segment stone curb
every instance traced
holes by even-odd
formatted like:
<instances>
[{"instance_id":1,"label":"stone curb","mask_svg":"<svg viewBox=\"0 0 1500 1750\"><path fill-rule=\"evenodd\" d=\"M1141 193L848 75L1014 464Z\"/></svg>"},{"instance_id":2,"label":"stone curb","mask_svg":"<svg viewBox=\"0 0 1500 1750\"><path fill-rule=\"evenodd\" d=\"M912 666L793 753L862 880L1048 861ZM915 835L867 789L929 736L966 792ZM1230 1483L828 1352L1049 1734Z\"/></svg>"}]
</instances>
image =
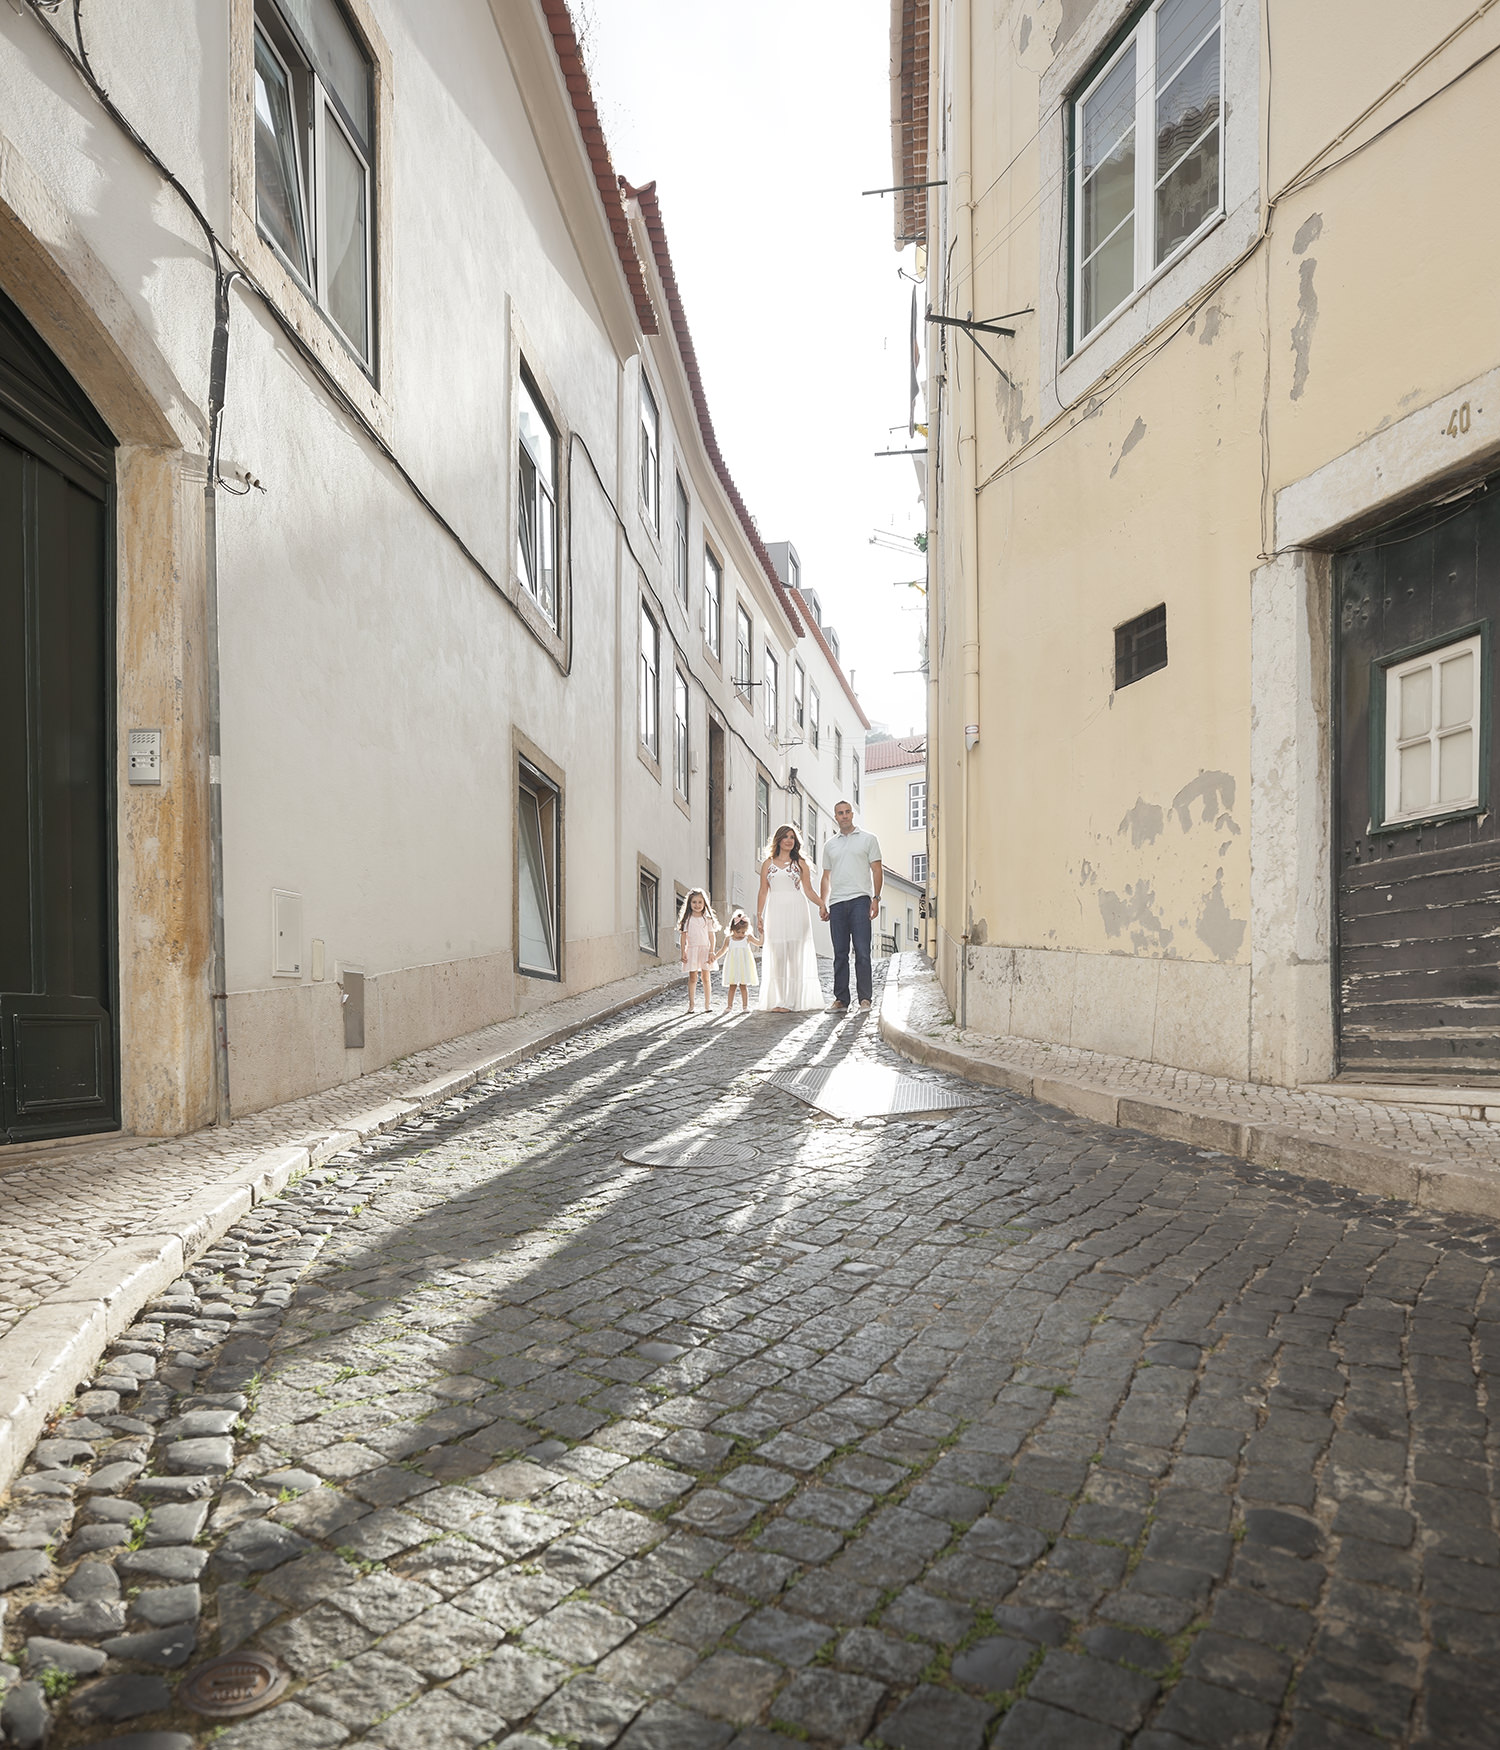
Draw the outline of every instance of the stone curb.
<instances>
[{"instance_id":1,"label":"stone curb","mask_svg":"<svg viewBox=\"0 0 1500 1750\"><path fill-rule=\"evenodd\" d=\"M0 1341L0 1493L19 1473L49 1418L91 1373L106 1346L133 1322L138 1312L256 1204L276 1196L295 1177L357 1143L390 1130L409 1117L462 1093L484 1078L552 1047L584 1028L618 1016L655 998L672 980L667 977L500 1052L476 1053L470 1060L395 1099L344 1120L338 1130L294 1139L291 1144L272 1148L181 1205L171 1226L126 1238L86 1264L72 1280L28 1311Z\"/></svg>"},{"instance_id":2,"label":"stone curb","mask_svg":"<svg viewBox=\"0 0 1500 1750\"><path fill-rule=\"evenodd\" d=\"M1246 1122L1230 1115L1158 1098L1119 1093L1102 1084L1035 1075L1028 1069L991 1058L967 1046L918 1037L897 1016L902 979L888 977L881 998L880 1035L904 1057L978 1084L1017 1094L1098 1122L1236 1156L1258 1166L1288 1171L1380 1196L1395 1197L1432 1212L1500 1218L1500 1173L1466 1170L1371 1145L1344 1142L1325 1133Z\"/></svg>"}]
</instances>

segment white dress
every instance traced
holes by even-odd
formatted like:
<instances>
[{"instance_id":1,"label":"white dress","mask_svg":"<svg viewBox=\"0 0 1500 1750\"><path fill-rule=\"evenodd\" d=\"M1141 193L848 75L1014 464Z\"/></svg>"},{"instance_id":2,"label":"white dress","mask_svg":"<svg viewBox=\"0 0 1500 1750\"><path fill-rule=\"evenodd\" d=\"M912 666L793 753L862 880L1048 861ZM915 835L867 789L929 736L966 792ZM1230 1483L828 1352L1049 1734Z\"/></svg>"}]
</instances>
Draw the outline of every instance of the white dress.
<instances>
[{"instance_id":1,"label":"white dress","mask_svg":"<svg viewBox=\"0 0 1500 1750\"><path fill-rule=\"evenodd\" d=\"M758 1003L759 1010L785 1009L799 1012L823 1008L823 1000L813 939L810 904L803 893L800 875L795 866L781 867L773 863L769 870L763 934L762 973Z\"/></svg>"}]
</instances>

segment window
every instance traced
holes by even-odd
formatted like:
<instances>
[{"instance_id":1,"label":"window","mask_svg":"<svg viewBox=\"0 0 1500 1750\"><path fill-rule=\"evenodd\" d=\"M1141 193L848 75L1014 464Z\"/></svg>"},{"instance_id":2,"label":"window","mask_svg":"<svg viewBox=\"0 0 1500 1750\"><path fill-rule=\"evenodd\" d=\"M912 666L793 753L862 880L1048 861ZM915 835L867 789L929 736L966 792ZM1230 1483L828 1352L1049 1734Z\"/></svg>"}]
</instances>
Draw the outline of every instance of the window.
<instances>
[{"instance_id":1,"label":"window","mask_svg":"<svg viewBox=\"0 0 1500 1750\"><path fill-rule=\"evenodd\" d=\"M808 741L812 748L817 749L820 745L820 704L818 692L810 687L808 705Z\"/></svg>"},{"instance_id":2,"label":"window","mask_svg":"<svg viewBox=\"0 0 1500 1750\"><path fill-rule=\"evenodd\" d=\"M734 684L742 691L748 692L753 680L751 643L752 639L752 626L750 617L743 605L736 604L736 636L734 673Z\"/></svg>"},{"instance_id":3,"label":"window","mask_svg":"<svg viewBox=\"0 0 1500 1750\"><path fill-rule=\"evenodd\" d=\"M768 645L764 653L763 691L764 697L764 718L767 731L773 740L777 737L779 726L779 661Z\"/></svg>"},{"instance_id":4,"label":"window","mask_svg":"<svg viewBox=\"0 0 1500 1750\"><path fill-rule=\"evenodd\" d=\"M659 500L659 459L660 425L657 404L643 371L640 384L640 496L644 517L653 530L660 529Z\"/></svg>"},{"instance_id":5,"label":"window","mask_svg":"<svg viewBox=\"0 0 1500 1750\"><path fill-rule=\"evenodd\" d=\"M721 633L723 590L723 567L709 548L704 549L704 644L717 659L721 654Z\"/></svg>"},{"instance_id":6,"label":"window","mask_svg":"<svg viewBox=\"0 0 1500 1750\"><path fill-rule=\"evenodd\" d=\"M770 790L768 781L764 775L757 773L756 786L756 818L758 847L768 847L771 833L770 814ZM759 854L767 854L763 849Z\"/></svg>"},{"instance_id":7,"label":"window","mask_svg":"<svg viewBox=\"0 0 1500 1750\"><path fill-rule=\"evenodd\" d=\"M836 727L834 731L833 765L835 782L842 783L843 741L842 731Z\"/></svg>"},{"instance_id":8,"label":"window","mask_svg":"<svg viewBox=\"0 0 1500 1750\"><path fill-rule=\"evenodd\" d=\"M788 794L789 816L792 824L797 827L800 834L804 831L804 798L799 792L793 791Z\"/></svg>"},{"instance_id":9,"label":"window","mask_svg":"<svg viewBox=\"0 0 1500 1750\"><path fill-rule=\"evenodd\" d=\"M812 857L816 861L819 841L819 812L816 804L809 800L807 804L806 817L806 840Z\"/></svg>"},{"instance_id":10,"label":"window","mask_svg":"<svg viewBox=\"0 0 1500 1750\"><path fill-rule=\"evenodd\" d=\"M658 954L659 881L657 875L642 865L639 869L638 896L638 944L641 950L651 954Z\"/></svg>"},{"instance_id":11,"label":"window","mask_svg":"<svg viewBox=\"0 0 1500 1750\"><path fill-rule=\"evenodd\" d=\"M1075 340L1082 340L1183 248L1221 209L1222 56L1219 0L1158 0L1073 102Z\"/></svg>"},{"instance_id":12,"label":"window","mask_svg":"<svg viewBox=\"0 0 1500 1750\"><path fill-rule=\"evenodd\" d=\"M910 860L911 876L912 881L925 884L927 877L928 853L913 853Z\"/></svg>"},{"instance_id":13,"label":"window","mask_svg":"<svg viewBox=\"0 0 1500 1750\"><path fill-rule=\"evenodd\" d=\"M804 668L799 664L794 664L792 705L795 730L800 732L805 728L806 705L806 678Z\"/></svg>"},{"instance_id":14,"label":"window","mask_svg":"<svg viewBox=\"0 0 1500 1750\"><path fill-rule=\"evenodd\" d=\"M557 545L557 436L532 377L522 366L517 391L518 506L516 520L518 576L554 628L558 620L555 557Z\"/></svg>"},{"instance_id":15,"label":"window","mask_svg":"<svg viewBox=\"0 0 1500 1750\"><path fill-rule=\"evenodd\" d=\"M1480 702L1482 698L1482 634L1477 634L1384 668L1384 825L1475 809L1480 802Z\"/></svg>"},{"instance_id":16,"label":"window","mask_svg":"<svg viewBox=\"0 0 1500 1750\"><path fill-rule=\"evenodd\" d=\"M526 763L521 763L518 793L517 853L518 879L518 933L517 962L520 972L556 978L559 974L559 901L560 797L557 788Z\"/></svg>"},{"instance_id":17,"label":"window","mask_svg":"<svg viewBox=\"0 0 1500 1750\"><path fill-rule=\"evenodd\" d=\"M689 548L688 544L689 500L685 487L679 475L675 481L674 578L677 594L684 611L689 607Z\"/></svg>"},{"instance_id":18,"label":"window","mask_svg":"<svg viewBox=\"0 0 1500 1750\"><path fill-rule=\"evenodd\" d=\"M856 752L852 757L852 801L857 808L860 804L861 766L860 757Z\"/></svg>"},{"instance_id":19,"label":"window","mask_svg":"<svg viewBox=\"0 0 1500 1750\"><path fill-rule=\"evenodd\" d=\"M674 667L673 714L673 774L675 788L680 795L687 797L689 789L689 694L688 683L682 672Z\"/></svg>"},{"instance_id":20,"label":"window","mask_svg":"<svg viewBox=\"0 0 1500 1750\"><path fill-rule=\"evenodd\" d=\"M1167 666L1166 609L1164 603L1115 628L1115 686L1117 690Z\"/></svg>"},{"instance_id":21,"label":"window","mask_svg":"<svg viewBox=\"0 0 1500 1750\"><path fill-rule=\"evenodd\" d=\"M363 364L371 364L373 319L372 223L373 102L370 58L334 0L295 0L284 9L269 0L258 0L255 9L254 58L255 197L257 226Z\"/></svg>"},{"instance_id":22,"label":"window","mask_svg":"<svg viewBox=\"0 0 1500 1750\"><path fill-rule=\"evenodd\" d=\"M924 830L926 826L926 781L909 782L908 787L908 829L913 831Z\"/></svg>"},{"instance_id":23,"label":"window","mask_svg":"<svg viewBox=\"0 0 1500 1750\"><path fill-rule=\"evenodd\" d=\"M640 679L639 690L640 740L653 759L659 759L660 700L659 693L660 634L656 620L643 601L640 612Z\"/></svg>"},{"instance_id":24,"label":"window","mask_svg":"<svg viewBox=\"0 0 1500 1750\"><path fill-rule=\"evenodd\" d=\"M793 590L800 590L800 563L796 555L788 552L788 579L790 586Z\"/></svg>"}]
</instances>

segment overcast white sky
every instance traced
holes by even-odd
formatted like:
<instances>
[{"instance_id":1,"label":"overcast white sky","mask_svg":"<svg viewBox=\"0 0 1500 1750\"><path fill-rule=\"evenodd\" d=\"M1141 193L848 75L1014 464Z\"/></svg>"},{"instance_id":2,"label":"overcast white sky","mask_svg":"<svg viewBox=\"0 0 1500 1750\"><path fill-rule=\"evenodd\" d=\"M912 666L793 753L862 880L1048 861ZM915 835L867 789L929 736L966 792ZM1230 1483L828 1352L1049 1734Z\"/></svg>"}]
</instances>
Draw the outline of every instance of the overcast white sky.
<instances>
[{"instance_id":1,"label":"overcast white sky","mask_svg":"<svg viewBox=\"0 0 1500 1750\"><path fill-rule=\"evenodd\" d=\"M616 169L637 185L654 179L717 434L728 466L767 542L790 538L802 558L804 583L817 591L868 715L900 734L924 727L926 690L916 668L920 596L892 584L922 577L923 562L909 538L924 525L913 465L906 457L876 459L873 451L909 447L906 428L911 285L896 270L912 261L894 250L891 198L861 198L861 190L891 183L888 81L889 0L758 0L752 7L723 0L572 0L588 54L594 91ZM877 528L903 536L906 552L869 543Z\"/></svg>"}]
</instances>

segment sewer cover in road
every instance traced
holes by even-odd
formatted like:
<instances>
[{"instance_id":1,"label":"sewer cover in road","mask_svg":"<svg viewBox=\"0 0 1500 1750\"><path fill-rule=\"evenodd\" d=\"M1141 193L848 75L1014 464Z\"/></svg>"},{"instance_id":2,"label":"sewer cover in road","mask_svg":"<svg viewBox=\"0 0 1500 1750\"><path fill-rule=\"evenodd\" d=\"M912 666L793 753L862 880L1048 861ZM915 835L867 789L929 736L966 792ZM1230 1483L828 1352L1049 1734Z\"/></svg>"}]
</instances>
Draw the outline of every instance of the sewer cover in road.
<instances>
[{"instance_id":1,"label":"sewer cover in road","mask_svg":"<svg viewBox=\"0 0 1500 1750\"><path fill-rule=\"evenodd\" d=\"M176 1697L195 1712L208 1717L235 1717L260 1710L278 1699L291 1681L289 1674L267 1655L253 1651L243 1651L217 1657L200 1666L182 1682Z\"/></svg>"},{"instance_id":2,"label":"sewer cover in road","mask_svg":"<svg viewBox=\"0 0 1500 1750\"><path fill-rule=\"evenodd\" d=\"M972 1105L971 1095L935 1081L926 1080L871 1065L848 1064L827 1068L779 1071L769 1076L769 1082L828 1115L847 1120L916 1115Z\"/></svg>"},{"instance_id":3,"label":"sewer cover in road","mask_svg":"<svg viewBox=\"0 0 1500 1750\"><path fill-rule=\"evenodd\" d=\"M756 1151L746 1145L727 1142L714 1133L690 1130L673 1133L654 1142L644 1143L622 1151L621 1158L631 1164L659 1168L682 1167L728 1167L746 1164L755 1158Z\"/></svg>"}]
</instances>

